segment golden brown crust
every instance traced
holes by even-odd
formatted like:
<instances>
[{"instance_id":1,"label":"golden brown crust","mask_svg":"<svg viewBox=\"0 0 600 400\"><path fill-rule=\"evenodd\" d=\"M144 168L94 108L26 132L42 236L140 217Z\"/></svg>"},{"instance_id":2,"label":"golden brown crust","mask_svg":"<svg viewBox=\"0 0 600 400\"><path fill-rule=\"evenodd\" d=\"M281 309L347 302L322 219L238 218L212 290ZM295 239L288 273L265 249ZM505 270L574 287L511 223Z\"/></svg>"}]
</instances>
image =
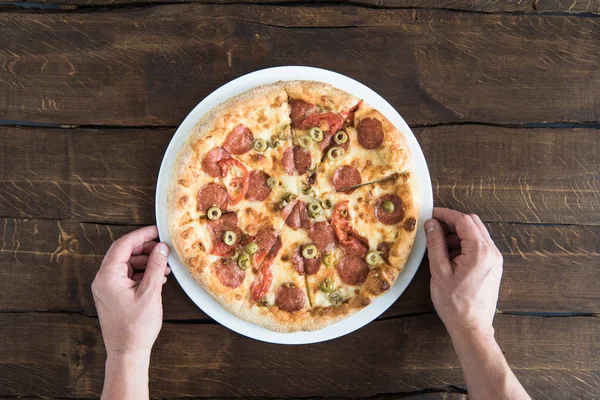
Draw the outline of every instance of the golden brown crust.
<instances>
[{"instance_id":1,"label":"golden brown crust","mask_svg":"<svg viewBox=\"0 0 600 400\"><path fill-rule=\"evenodd\" d=\"M259 275L251 270L247 270L243 283L234 289L224 286L215 273L219 257L208 254L212 245L210 231L205 220L201 221L197 206L197 193L202 186L215 180L202 171L201 162L205 156L213 147L222 145L224 139L240 120L248 121L248 115L253 115L253 130L284 131L289 123L264 110L286 107L288 98L299 99L318 105L323 112L343 112L355 108L359 103L359 99L328 84L311 81L290 81L261 86L239 95L217 106L199 120L190 133L175 162L167 196L167 210L173 246L181 260L201 287L226 309L245 320L275 331L288 332L319 329L336 322L369 305L392 286L409 255L416 232L416 219L419 212L417 179L414 174L405 174L403 184L398 186L397 193L403 200L406 212L405 221L414 217L413 229L402 229L397 241L391 247L389 257L391 265L385 264L371 269L364 284L356 288L353 296L340 306L312 307L308 304L302 309L292 313L284 311L273 304L271 291L271 302L267 308L250 301L250 288ZM376 118L382 122L384 130L384 140L380 153L389 165L395 164L394 172L411 170L412 162L406 141L402 133L381 114L367 104L360 102L360 107L356 110L354 124L367 117ZM237 211L239 217L256 223L243 231L254 235L259 227L273 222L266 214L274 212L273 204L251 205L242 202ZM274 152L267 160L247 155L237 156L250 170L260 169L272 162L272 175L283 175L283 168L280 162L281 154ZM297 179L299 189L301 180Z\"/></svg>"},{"instance_id":2,"label":"golden brown crust","mask_svg":"<svg viewBox=\"0 0 600 400\"><path fill-rule=\"evenodd\" d=\"M403 179L403 184L397 186L396 195L401 198L405 209L405 216L402 222L402 229L400 229L398 237L391 247L388 258L391 265L399 270L403 269L410 255L415 240L420 209L420 199L419 197L420 189L416 173L415 171L401 175L398 179Z\"/></svg>"},{"instance_id":3,"label":"golden brown crust","mask_svg":"<svg viewBox=\"0 0 600 400\"><path fill-rule=\"evenodd\" d=\"M314 81L290 81L283 83L289 98L303 100L309 103L315 104L335 112L340 112L349 110L355 107L360 100L354 96L327 83Z\"/></svg>"}]
</instances>

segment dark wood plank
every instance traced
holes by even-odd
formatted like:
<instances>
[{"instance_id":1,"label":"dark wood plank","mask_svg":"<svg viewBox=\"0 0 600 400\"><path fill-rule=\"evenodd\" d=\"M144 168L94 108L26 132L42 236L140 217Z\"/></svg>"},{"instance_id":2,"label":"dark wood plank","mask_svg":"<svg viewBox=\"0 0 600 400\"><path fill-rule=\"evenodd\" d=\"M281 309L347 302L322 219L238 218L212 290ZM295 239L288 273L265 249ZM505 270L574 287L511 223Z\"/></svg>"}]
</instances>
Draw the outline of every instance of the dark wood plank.
<instances>
[{"instance_id":1,"label":"dark wood plank","mask_svg":"<svg viewBox=\"0 0 600 400\"><path fill-rule=\"evenodd\" d=\"M95 315L90 286L106 250L111 242L135 227L101 225L43 220L28 220L0 219L1 244L0 259L0 312L62 311ZM600 287L596 284L600 278L600 227L564 226L540 226L516 224L492 223L488 226L505 259L504 275L498 308L505 312L580 313L600 313ZM428 264L424 263L406 292L382 317L388 317L433 311L429 295L429 277ZM165 320L207 320L210 319L191 302L172 277L164 290Z\"/></svg>"},{"instance_id":2,"label":"dark wood plank","mask_svg":"<svg viewBox=\"0 0 600 400\"><path fill-rule=\"evenodd\" d=\"M174 132L172 129L132 130L85 130L34 128L17 128L0 127L0 152L11 156L0 159L0 212L2 216L17 216L27 218L71 219L103 222L108 221L133 224L154 224L154 197L157 177L164 152Z\"/></svg>"},{"instance_id":3,"label":"dark wood plank","mask_svg":"<svg viewBox=\"0 0 600 400\"><path fill-rule=\"evenodd\" d=\"M465 125L418 129L415 130L429 164L436 205L479 214L486 221L509 221L534 223L583 224L597 225L600 221L600 143L598 130L564 129L516 129Z\"/></svg>"},{"instance_id":4,"label":"dark wood plank","mask_svg":"<svg viewBox=\"0 0 600 400\"><path fill-rule=\"evenodd\" d=\"M326 386L328 396L367 396L382 393L408 392L450 385L465 387L459 365L446 332L435 315L422 316L375 322L354 333L333 341L314 345L285 347L258 342L241 336L217 325L165 324L154 349L151 368L151 395L159 397L208 396L321 396ZM104 352L97 321L88 317L43 314L0 314L0 343L0 395L16 396L94 397L99 395L103 378ZM549 318L498 315L495 321L498 340L517 376L532 396L554 399L593 397L599 390L600 352L600 319L591 317Z\"/></svg>"},{"instance_id":5,"label":"dark wood plank","mask_svg":"<svg viewBox=\"0 0 600 400\"><path fill-rule=\"evenodd\" d=\"M336 70L359 80L376 90L391 102L411 124L431 124L450 121L479 121L501 123L569 121L598 121L597 105L600 81L596 67L600 62L598 21L594 18L502 14L462 13L440 10L393 10L346 6L307 7L181 4L126 10L120 9L87 13L0 13L0 55L2 91L0 110L3 119L68 124L121 125L177 125L202 98L227 81L257 69L279 65L310 65Z\"/></svg>"},{"instance_id":6,"label":"dark wood plank","mask_svg":"<svg viewBox=\"0 0 600 400\"><path fill-rule=\"evenodd\" d=\"M406 393L390 394L371 396L364 398L366 400L395 400L399 399L408 400L468 400L468 395L466 394L443 391L438 391L436 392L427 390L423 393L408 394ZM227 398L221 397L186 397L185 400L271 400L282 400L284 399L269 397L231 397ZM320 396L321 397L313 397L312 400L345 400L348 398L336 398ZM19 400L40 400L36 397L19 397ZM14 400L14 397L0 397L0 400ZM302 400L302 398L292 398L288 397L284 400ZM61 399L43 398L46 400L59 400Z\"/></svg>"},{"instance_id":7,"label":"dark wood plank","mask_svg":"<svg viewBox=\"0 0 600 400\"><path fill-rule=\"evenodd\" d=\"M430 167L436 205L477 213L486 221L600 225L600 143L597 129L548 129L502 128L475 124L415 129ZM162 156L175 130L171 129L69 129L0 127L0 153L12 155L0 160L0 216L27 218L73 219L82 221L128 224L154 224L154 190Z\"/></svg>"},{"instance_id":8,"label":"dark wood plank","mask_svg":"<svg viewBox=\"0 0 600 400\"><path fill-rule=\"evenodd\" d=\"M449 10L483 12L520 12L524 13L537 12L596 13L600 12L600 0L577 1L553 0L538 0L534 1L512 0L499 1L495 0L350 0L342 3L385 8L439 8ZM299 4L300 0L162 0L23 0L9 0L4 3L37 3L63 5L88 6L106 6L128 4L177 3L236 3L261 4L267 6L271 3L276 4L286 3L293 4ZM301 3L319 3L319 0L306 0Z\"/></svg>"}]
</instances>

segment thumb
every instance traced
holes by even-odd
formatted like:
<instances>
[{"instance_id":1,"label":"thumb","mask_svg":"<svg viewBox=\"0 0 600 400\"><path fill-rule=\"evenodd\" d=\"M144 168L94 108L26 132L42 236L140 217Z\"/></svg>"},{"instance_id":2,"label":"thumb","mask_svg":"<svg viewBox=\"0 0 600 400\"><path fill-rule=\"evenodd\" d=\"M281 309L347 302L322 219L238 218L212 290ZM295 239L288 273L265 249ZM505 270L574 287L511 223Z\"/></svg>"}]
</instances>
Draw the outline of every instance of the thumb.
<instances>
[{"instance_id":1,"label":"thumb","mask_svg":"<svg viewBox=\"0 0 600 400\"><path fill-rule=\"evenodd\" d=\"M425 222L424 228L425 228L430 269L432 275L437 274L437 275L441 274L446 275L451 271L448 250L444 231L440 223L434 219L430 219Z\"/></svg>"},{"instance_id":2,"label":"thumb","mask_svg":"<svg viewBox=\"0 0 600 400\"><path fill-rule=\"evenodd\" d=\"M162 285L164 282L168 259L167 258L170 251L168 245L164 243L157 243L152 250L148 259L147 265L139 288L143 291L151 289L162 289Z\"/></svg>"}]
</instances>

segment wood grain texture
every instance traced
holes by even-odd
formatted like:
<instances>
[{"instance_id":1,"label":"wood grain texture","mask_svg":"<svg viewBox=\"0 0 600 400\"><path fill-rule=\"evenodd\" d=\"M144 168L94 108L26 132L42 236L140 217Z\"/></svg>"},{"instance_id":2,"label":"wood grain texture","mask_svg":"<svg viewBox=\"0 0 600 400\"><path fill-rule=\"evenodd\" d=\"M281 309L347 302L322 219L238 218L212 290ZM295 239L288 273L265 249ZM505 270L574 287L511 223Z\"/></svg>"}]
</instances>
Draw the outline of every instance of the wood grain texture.
<instances>
[{"instance_id":1,"label":"wood grain texture","mask_svg":"<svg viewBox=\"0 0 600 400\"><path fill-rule=\"evenodd\" d=\"M30 220L0 219L0 266L0 312L59 311L95 315L90 286L103 257L111 242L135 227L101 225L43 220ZM504 312L579 313L600 313L600 287L596 284L600 278L600 227L564 226L541 226L517 224L491 223L487 225L504 257L505 262L498 309ZM384 318L416 313L433 312L429 294L429 266L424 263L405 293L383 316ZM171 276L164 290L165 320L210 320L207 316L196 307Z\"/></svg>"},{"instance_id":2,"label":"wood grain texture","mask_svg":"<svg viewBox=\"0 0 600 400\"><path fill-rule=\"evenodd\" d=\"M436 204L478 214L486 221L600 225L600 143L597 129L547 129L501 128L478 124L414 129L429 164ZM0 215L27 218L71 219L82 221L124 224L154 224L154 200L156 180L163 154L173 134L174 129L69 129L0 127L0 154L7 154L0 162Z\"/></svg>"},{"instance_id":3,"label":"wood grain texture","mask_svg":"<svg viewBox=\"0 0 600 400\"><path fill-rule=\"evenodd\" d=\"M86 13L0 13L0 113L3 119L79 125L177 125L202 98L227 81L254 70L279 65L311 65L335 70L357 79L379 92L397 108L411 125L425 125L451 121L478 121L500 123L575 121L597 121L600 86L599 21L595 18L500 14L462 13L440 10L396 10L343 6L303 7L263 6L182 4Z\"/></svg>"},{"instance_id":4,"label":"wood grain texture","mask_svg":"<svg viewBox=\"0 0 600 400\"><path fill-rule=\"evenodd\" d=\"M154 348L150 372L151 395L158 397L213 396L288 396L305 397L322 395L325 386L329 396L368 396L380 393L408 392L450 385L464 387L461 371L447 334L435 315L375 322L354 333L333 341L307 346L285 346L267 344L248 339L217 325L165 324ZM100 394L105 356L97 320L89 317L40 314L10 315L0 313L0 342L6 344L0 348L0 395L16 396L95 397ZM593 397L599 390L600 359L596 356L600 350L600 319L591 317L549 318L497 315L495 323L498 340L515 373L532 396L554 399ZM553 357L546 356L550 348Z\"/></svg>"},{"instance_id":5,"label":"wood grain texture","mask_svg":"<svg viewBox=\"0 0 600 400\"><path fill-rule=\"evenodd\" d=\"M519 12L524 13L547 12L586 13L600 13L600 0L537 0L533 1L517 0L349 0L347 1L339 1L340 4L348 4L362 6L384 8L427 8L479 12ZM82 6L105 6L129 4L176 3L236 3L259 4L263 5L289 3L290 5L301 3L319 3L318 0L263 0L159 0L22 0L9 0L4 3L35 3Z\"/></svg>"},{"instance_id":6,"label":"wood grain texture","mask_svg":"<svg viewBox=\"0 0 600 400\"><path fill-rule=\"evenodd\" d=\"M517 222L596 225L600 222L600 143L598 130L562 129L516 129L465 125L418 129L414 130L426 156L432 179L435 204L469 213L477 213L486 221L513 221Z\"/></svg>"}]
</instances>

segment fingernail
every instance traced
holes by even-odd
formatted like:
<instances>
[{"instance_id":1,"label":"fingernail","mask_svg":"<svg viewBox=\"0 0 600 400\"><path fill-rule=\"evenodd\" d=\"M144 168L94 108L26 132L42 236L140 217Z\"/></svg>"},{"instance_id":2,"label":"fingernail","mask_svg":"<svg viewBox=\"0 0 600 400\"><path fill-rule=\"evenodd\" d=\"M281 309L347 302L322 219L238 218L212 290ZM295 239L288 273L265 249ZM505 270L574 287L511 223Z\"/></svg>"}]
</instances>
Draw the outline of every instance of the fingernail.
<instances>
[{"instance_id":1,"label":"fingernail","mask_svg":"<svg viewBox=\"0 0 600 400\"><path fill-rule=\"evenodd\" d=\"M430 233L434 231L436 228L436 224L434 220L433 219L429 219L431 220L426 221L424 225L424 226L426 233Z\"/></svg>"},{"instance_id":2,"label":"fingernail","mask_svg":"<svg viewBox=\"0 0 600 400\"><path fill-rule=\"evenodd\" d=\"M169 255L169 248L167 244L161 242L156 245L157 249L157 251L161 254L166 257Z\"/></svg>"}]
</instances>

